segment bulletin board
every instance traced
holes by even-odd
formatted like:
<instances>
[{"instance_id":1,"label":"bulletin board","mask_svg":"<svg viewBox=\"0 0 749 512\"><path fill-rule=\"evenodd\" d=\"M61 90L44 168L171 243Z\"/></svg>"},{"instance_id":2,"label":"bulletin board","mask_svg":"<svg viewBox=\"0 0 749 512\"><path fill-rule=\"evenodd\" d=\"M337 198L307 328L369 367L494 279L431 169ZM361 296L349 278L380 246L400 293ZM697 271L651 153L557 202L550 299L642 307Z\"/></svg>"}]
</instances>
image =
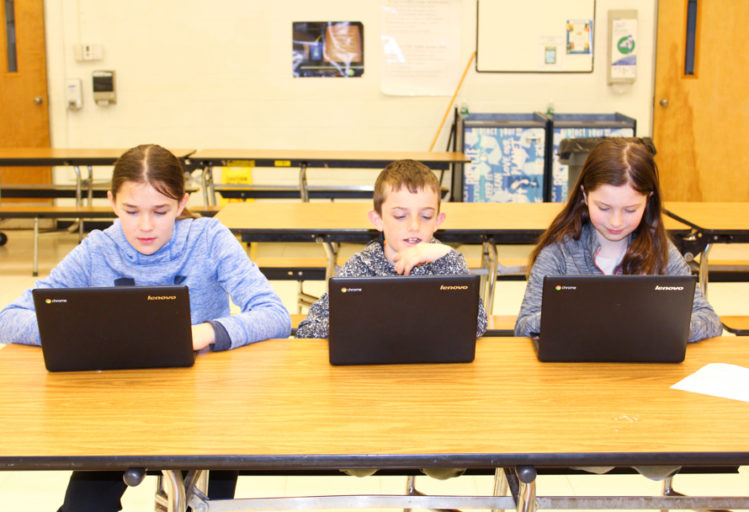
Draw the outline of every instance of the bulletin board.
<instances>
[{"instance_id":1,"label":"bulletin board","mask_svg":"<svg viewBox=\"0 0 749 512\"><path fill-rule=\"evenodd\" d=\"M476 72L546 72L589 73L593 71L595 0L477 0L477 47Z\"/></svg>"}]
</instances>

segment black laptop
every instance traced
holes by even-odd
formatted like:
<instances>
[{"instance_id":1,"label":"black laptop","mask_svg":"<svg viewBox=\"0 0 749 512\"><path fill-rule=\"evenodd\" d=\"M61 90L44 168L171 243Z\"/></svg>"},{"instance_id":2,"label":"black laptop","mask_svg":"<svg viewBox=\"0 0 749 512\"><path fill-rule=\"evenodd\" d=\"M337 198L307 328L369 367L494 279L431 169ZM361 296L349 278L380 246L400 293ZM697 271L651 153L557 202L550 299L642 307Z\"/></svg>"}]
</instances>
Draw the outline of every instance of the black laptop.
<instances>
[{"instance_id":1,"label":"black laptop","mask_svg":"<svg viewBox=\"0 0 749 512\"><path fill-rule=\"evenodd\" d=\"M629 276L546 276L544 280L541 318L540 337L534 342L539 360L553 362L661 362L676 363L684 360L689 331L696 278L692 276Z\"/></svg>"},{"instance_id":2,"label":"black laptop","mask_svg":"<svg viewBox=\"0 0 749 512\"><path fill-rule=\"evenodd\" d=\"M193 366L194 361L188 288L183 286L59 288L40 288L32 290L36 311L45 365L49 371L75 371Z\"/></svg>"},{"instance_id":3,"label":"black laptop","mask_svg":"<svg viewBox=\"0 0 749 512\"><path fill-rule=\"evenodd\" d=\"M343 365L421 363L449 363L470 362L474 360L479 298L479 277L474 275L441 275L437 276L402 276L392 277L330 278L329 283L329 358L332 365Z\"/></svg>"}]
</instances>

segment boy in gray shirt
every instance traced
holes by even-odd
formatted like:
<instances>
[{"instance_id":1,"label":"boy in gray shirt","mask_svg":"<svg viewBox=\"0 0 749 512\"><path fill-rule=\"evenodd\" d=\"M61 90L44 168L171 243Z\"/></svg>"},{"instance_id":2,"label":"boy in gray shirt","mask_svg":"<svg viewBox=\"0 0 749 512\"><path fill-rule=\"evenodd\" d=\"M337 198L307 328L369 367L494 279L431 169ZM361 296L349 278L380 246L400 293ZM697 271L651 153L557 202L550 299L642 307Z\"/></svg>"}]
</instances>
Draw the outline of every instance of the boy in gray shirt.
<instances>
[{"instance_id":1,"label":"boy in gray shirt","mask_svg":"<svg viewBox=\"0 0 749 512\"><path fill-rule=\"evenodd\" d=\"M369 212L369 219L383 235L380 240L369 243L365 249L351 257L338 272L339 277L395 276L400 275L445 275L468 274L469 270L462 254L436 240L433 235L444 220L446 214L440 211L440 191L439 182L433 172L424 164L411 160L401 160L390 163L379 175L374 188L374 209ZM296 333L296 338L327 338L329 333L329 299L327 292L311 306L308 315L300 324ZM478 310L477 338L486 331L488 317L481 301Z\"/></svg>"}]
</instances>

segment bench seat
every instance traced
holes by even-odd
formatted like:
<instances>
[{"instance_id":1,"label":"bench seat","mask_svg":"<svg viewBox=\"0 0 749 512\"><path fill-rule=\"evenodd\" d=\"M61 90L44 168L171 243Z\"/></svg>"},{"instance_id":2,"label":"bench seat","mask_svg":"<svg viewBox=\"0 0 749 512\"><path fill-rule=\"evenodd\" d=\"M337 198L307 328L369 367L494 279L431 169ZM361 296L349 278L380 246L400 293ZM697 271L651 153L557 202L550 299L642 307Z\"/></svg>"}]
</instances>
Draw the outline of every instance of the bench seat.
<instances>
[{"instance_id":1,"label":"bench seat","mask_svg":"<svg viewBox=\"0 0 749 512\"><path fill-rule=\"evenodd\" d=\"M0 198L77 198L77 187L73 184L2 184L0 187ZM110 183L97 183L91 189L91 196L98 199L107 197L107 192L110 187ZM88 197L89 187L84 183L81 187L81 197ZM198 187L186 187L186 193L192 193L197 191Z\"/></svg>"}]
</instances>

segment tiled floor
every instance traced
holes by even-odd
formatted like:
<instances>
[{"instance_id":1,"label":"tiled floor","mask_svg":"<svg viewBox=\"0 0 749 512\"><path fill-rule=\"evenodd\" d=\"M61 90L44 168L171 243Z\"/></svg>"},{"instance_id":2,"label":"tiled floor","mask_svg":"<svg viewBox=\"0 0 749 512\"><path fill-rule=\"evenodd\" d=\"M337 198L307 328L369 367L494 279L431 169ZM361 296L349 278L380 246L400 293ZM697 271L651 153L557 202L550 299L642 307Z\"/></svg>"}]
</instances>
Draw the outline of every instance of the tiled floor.
<instances>
[{"instance_id":1,"label":"tiled floor","mask_svg":"<svg viewBox=\"0 0 749 512\"><path fill-rule=\"evenodd\" d=\"M359 478L342 475L314 477L277 477L261 476L240 478L237 497L311 495L353 493L401 493L405 488L405 478L396 476L378 476ZM61 502L69 473L62 471L36 472L0 472L0 512L55 511ZM626 495L652 495L660 492L660 484L637 475L571 476L563 475L538 478L538 495L603 495L611 492ZM5 230L10 241L0 248L0 308L15 299L24 289L33 286L35 280L31 275L32 236L28 230ZM686 494L729 495L745 494L749 488L749 468L745 467L737 474L715 476L695 475L679 475L675 480L675 487ZM492 478L488 476L466 476L445 481L438 481L424 476L417 478L417 489L430 494L451 494L468 493L489 495L492 491ZM711 283L708 298L720 314L746 314L749 301L749 283ZM44 276L78 242L75 234L53 232L41 234L40 242L40 275ZM524 282L502 280L498 285L494 314L516 314L524 292ZM123 499L124 511L153 511L153 496L155 488L155 477L148 476L140 486L128 490ZM312 244L267 244L256 248L259 255L299 255L322 256L322 249ZM749 246L716 246L711 254L712 259L749 259ZM296 282L273 281L273 285L291 312L295 312ZM515 257L527 254L527 247L502 247L500 256ZM309 282L305 284L305 291L318 294L324 288L324 282ZM341 261L360 248L356 246L343 246ZM469 255L477 255L477 248L460 248Z\"/></svg>"}]
</instances>

